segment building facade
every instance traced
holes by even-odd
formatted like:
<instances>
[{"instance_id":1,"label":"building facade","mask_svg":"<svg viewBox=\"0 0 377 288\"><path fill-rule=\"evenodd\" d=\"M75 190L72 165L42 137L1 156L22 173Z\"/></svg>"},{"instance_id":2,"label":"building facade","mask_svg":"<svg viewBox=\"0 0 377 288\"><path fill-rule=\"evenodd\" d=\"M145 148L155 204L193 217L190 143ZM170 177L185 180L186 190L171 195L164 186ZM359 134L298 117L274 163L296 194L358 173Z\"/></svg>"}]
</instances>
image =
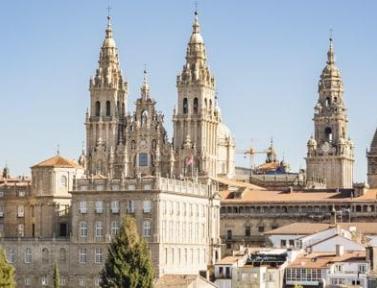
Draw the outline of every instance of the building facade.
<instances>
[{"instance_id":1,"label":"building facade","mask_svg":"<svg viewBox=\"0 0 377 288\"><path fill-rule=\"evenodd\" d=\"M208 275L209 268L221 258L220 239L220 201L217 184L211 179L219 170L222 176L230 177L234 172L234 143L229 131L222 122L214 95L214 79L207 66L203 39L199 32L198 16L195 12L193 30L188 46L187 62L181 80L177 82L179 102L185 93L187 100L182 100L190 111L190 117L181 122L173 120L191 128L176 129L173 142L169 141L164 125L164 115L156 110L156 102L152 97L146 71L134 112L128 112L128 83L124 80L120 67L118 51L113 35L112 23L109 16L96 72L89 82L90 103L85 122L86 128L86 146L76 163L58 155L32 166L32 181L10 181L9 170L4 170L4 181L0 183L0 213L1 245L5 250L9 261L15 266L18 287L50 287L52 283L52 268L55 261L59 266L62 287L99 287L99 275L107 255L107 247L120 228L122 217L127 214L135 218L139 232L148 243L156 277L171 275ZM181 129L186 129L184 141L180 138ZM182 110L184 117L189 113Z\"/></svg>"},{"instance_id":2,"label":"building facade","mask_svg":"<svg viewBox=\"0 0 377 288\"><path fill-rule=\"evenodd\" d=\"M307 179L310 181L316 181L325 182L327 188L352 188L353 180L354 148L348 134L348 119L343 95L344 91L343 84L339 68L335 65L335 56L332 39L330 37L330 46L327 55L327 62L325 67L322 72L318 87L319 98L314 110L314 138L312 135L307 144L307 155L306 159L307 169Z\"/></svg>"}]
</instances>

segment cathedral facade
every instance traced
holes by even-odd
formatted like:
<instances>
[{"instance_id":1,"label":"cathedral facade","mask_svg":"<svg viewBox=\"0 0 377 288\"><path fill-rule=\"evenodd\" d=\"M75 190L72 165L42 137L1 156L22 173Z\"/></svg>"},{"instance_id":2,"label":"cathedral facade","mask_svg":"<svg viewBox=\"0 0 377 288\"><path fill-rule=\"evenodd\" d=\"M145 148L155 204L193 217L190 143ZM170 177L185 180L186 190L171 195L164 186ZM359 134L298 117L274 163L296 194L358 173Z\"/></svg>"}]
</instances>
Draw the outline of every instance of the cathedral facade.
<instances>
[{"instance_id":1,"label":"cathedral facade","mask_svg":"<svg viewBox=\"0 0 377 288\"><path fill-rule=\"evenodd\" d=\"M99 287L99 274L106 258L108 245L118 232L123 214L129 214L135 218L139 232L148 243L155 272L157 277L172 274L206 274L211 266L221 258L220 239L220 199L213 178L219 176L232 177L234 173L234 142L229 130L222 121L215 95L215 79L208 67L204 41L200 33L199 14L195 13L192 33L188 45L186 59L182 73L177 78L178 100L177 107L174 111L174 134L171 142L164 127L164 115L156 110L156 101L152 96L146 70L134 111L128 112L128 83L123 78L110 16L105 33L105 38L101 46L97 70L89 82L90 104L86 116L86 146L77 163L57 155L32 167L32 182L20 183L20 190L5 184L1 188L7 196L4 200L2 233L1 244L5 249L9 260L15 267L18 287L48 287L52 282L51 264L55 262L59 265L62 287ZM22 197L17 198L23 188ZM35 265L41 268L36 272Z\"/></svg>"}]
</instances>

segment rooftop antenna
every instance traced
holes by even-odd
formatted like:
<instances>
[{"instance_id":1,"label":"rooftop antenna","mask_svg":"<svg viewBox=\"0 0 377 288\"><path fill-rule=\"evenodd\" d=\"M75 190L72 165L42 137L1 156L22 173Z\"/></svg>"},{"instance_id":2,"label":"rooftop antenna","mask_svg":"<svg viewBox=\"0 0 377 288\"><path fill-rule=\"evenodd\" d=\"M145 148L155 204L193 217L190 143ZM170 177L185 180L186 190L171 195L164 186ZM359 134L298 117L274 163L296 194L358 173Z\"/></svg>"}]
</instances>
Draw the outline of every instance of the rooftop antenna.
<instances>
[{"instance_id":1,"label":"rooftop antenna","mask_svg":"<svg viewBox=\"0 0 377 288\"><path fill-rule=\"evenodd\" d=\"M198 1L195 1L194 6L195 4L195 15L199 14L198 13Z\"/></svg>"}]
</instances>

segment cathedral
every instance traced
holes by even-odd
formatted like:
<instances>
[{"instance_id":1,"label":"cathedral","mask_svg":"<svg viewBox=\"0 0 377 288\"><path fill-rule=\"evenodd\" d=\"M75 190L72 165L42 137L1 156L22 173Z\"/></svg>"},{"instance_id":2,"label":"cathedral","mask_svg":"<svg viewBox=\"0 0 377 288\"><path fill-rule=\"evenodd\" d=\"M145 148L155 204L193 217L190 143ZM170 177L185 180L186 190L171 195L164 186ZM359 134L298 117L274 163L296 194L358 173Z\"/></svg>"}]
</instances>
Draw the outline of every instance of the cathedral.
<instances>
[{"instance_id":1,"label":"cathedral","mask_svg":"<svg viewBox=\"0 0 377 288\"><path fill-rule=\"evenodd\" d=\"M204 40L201 34L198 13L195 12L191 35L188 42L186 58L182 71L176 78L178 94L176 107L173 112L174 135L170 139L164 126L164 115L158 112L146 71L134 109L128 107L128 84L122 74L117 46L113 36L113 27L109 16L99 56L98 67L89 82L90 102L85 118L86 134L86 147L76 162L57 155L32 166L32 179L10 179L8 170L4 171L5 179L1 186L3 198L0 204L3 218L0 226L3 237L0 244L5 248L9 261L16 267L18 287L48 287L52 282L51 263L58 262L63 287L99 287L99 274L106 258L108 245L119 230L122 215L128 214L135 217L139 232L148 243L156 276L171 275L199 275L208 276L208 269L221 258L220 221L220 199L217 193L216 177L233 177L235 172L234 156L235 144L230 131L223 122L216 98L215 78L208 65ZM40 266L37 272L32 268L36 265Z\"/></svg>"},{"instance_id":2,"label":"cathedral","mask_svg":"<svg viewBox=\"0 0 377 288\"><path fill-rule=\"evenodd\" d=\"M335 53L331 37L327 57L327 62L321 74L318 86L318 99L314 109L314 132L307 143L306 174L301 180L307 186L297 193L291 186L288 191L272 191L253 184L236 181L235 156L235 143L229 128L225 125L217 99L215 76L209 67L205 43L201 33L198 12L195 13L182 70L176 77L177 98L176 107L172 109L173 135L169 136L164 126L164 114L159 113L146 70L134 108L128 105L128 83L122 73L117 45L113 35L113 27L109 15L99 55L98 67L89 82L89 106L85 116L86 144L77 162L65 158L58 154L31 167L31 178L11 178L7 166L0 179L0 244L5 249L9 262L15 266L18 287L50 287L52 280L51 265L56 262L59 266L62 287L99 287L99 274L106 258L108 245L119 232L122 216L128 214L135 218L139 232L147 242L157 278L167 275L201 275L208 278L214 264L220 260L225 246L229 250L236 241L243 243L254 235L260 243L265 231L299 219L326 221L327 214L335 208L348 211L350 219L371 219L377 210L376 197L366 186L353 184L354 146L348 134L348 120L341 74L335 63ZM368 152L368 180L371 187L377 188L377 131ZM286 168L285 163L277 161L272 143L268 151L266 165L258 167L261 172ZM313 183L322 183L326 189L318 190ZM272 175L275 180L288 175Z\"/></svg>"}]
</instances>

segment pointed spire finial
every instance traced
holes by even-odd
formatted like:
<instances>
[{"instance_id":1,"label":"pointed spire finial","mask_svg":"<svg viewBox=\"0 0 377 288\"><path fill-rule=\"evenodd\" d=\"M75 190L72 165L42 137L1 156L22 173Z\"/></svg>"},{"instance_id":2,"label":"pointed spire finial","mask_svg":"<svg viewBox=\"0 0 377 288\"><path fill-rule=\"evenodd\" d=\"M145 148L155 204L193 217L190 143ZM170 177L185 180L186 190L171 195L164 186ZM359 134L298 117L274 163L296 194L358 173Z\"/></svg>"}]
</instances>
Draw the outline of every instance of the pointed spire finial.
<instances>
[{"instance_id":1,"label":"pointed spire finial","mask_svg":"<svg viewBox=\"0 0 377 288\"><path fill-rule=\"evenodd\" d=\"M194 18L193 29L193 33L200 33L200 27L198 13L198 3L196 0L195 5Z\"/></svg>"},{"instance_id":2,"label":"pointed spire finial","mask_svg":"<svg viewBox=\"0 0 377 288\"><path fill-rule=\"evenodd\" d=\"M112 9L110 5L108 5L107 9L108 13L107 14L108 26L111 26L111 9Z\"/></svg>"},{"instance_id":3,"label":"pointed spire finial","mask_svg":"<svg viewBox=\"0 0 377 288\"><path fill-rule=\"evenodd\" d=\"M333 30L334 29L330 28L329 43L329 49L327 54L328 58L327 64L331 64L330 65L335 63L335 58L333 44Z\"/></svg>"},{"instance_id":4,"label":"pointed spire finial","mask_svg":"<svg viewBox=\"0 0 377 288\"><path fill-rule=\"evenodd\" d=\"M143 79L143 83L141 89L141 93L143 98L149 98L149 89L148 78L146 64L144 65L144 69L143 73L144 73Z\"/></svg>"}]
</instances>

